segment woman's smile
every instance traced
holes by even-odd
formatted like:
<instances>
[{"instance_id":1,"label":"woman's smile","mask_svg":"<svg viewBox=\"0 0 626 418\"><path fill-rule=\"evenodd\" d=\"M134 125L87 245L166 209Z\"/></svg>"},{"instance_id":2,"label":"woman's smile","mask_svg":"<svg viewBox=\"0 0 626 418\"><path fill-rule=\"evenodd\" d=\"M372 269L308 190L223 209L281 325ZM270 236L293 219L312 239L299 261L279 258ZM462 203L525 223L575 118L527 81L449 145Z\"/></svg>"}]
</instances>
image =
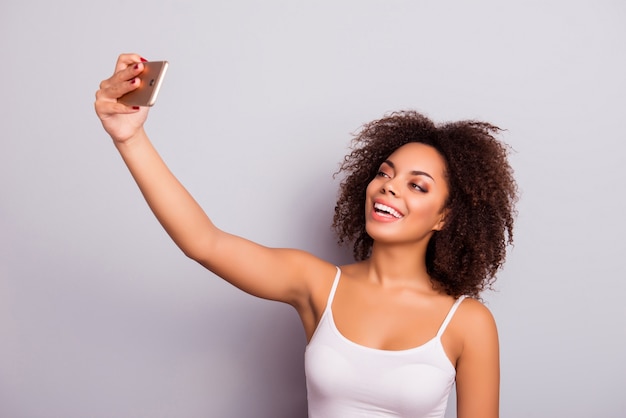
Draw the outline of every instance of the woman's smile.
<instances>
[{"instance_id":1,"label":"woman's smile","mask_svg":"<svg viewBox=\"0 0 626 418\"><path fill-rule=\"evenodd\" d=\"M393 207L379 200L374 202L372 215L374 219L382 221L392 221L400 219L404 217L404 216L400 211Z\"/></svg>"}]
</instances>

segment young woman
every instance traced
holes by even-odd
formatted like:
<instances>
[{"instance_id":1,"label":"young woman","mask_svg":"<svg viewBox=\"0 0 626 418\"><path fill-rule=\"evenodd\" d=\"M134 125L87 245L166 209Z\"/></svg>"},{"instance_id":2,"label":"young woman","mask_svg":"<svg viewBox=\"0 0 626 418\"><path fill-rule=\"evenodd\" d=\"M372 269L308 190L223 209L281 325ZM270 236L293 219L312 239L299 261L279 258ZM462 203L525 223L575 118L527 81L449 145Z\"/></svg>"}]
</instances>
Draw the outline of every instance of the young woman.
<instances>
[{"instance_id":1,"label":"young woman","mask_svg":"<svg viewBox=\"0 0 626 418\"><path fill-rule=\"evenodd\" d=\"M400 112L365 125L354 140L353 149L340 168L347 175L342 183L333 224L341 243L353 243L356 263L338 267L301 250L268 248L219 230L161 160L143 129L148 109L125 106L116 99L137 87L144 60L136 54L120 55L113 76L102 82L96 96L95 109L159 222L187 256L249 294L291 304L300 316L308 341L305 358L310 418L370 416L443 417L451 387L456 381L458 418L487 418L499 415L499 350L496 326L492 315L478 299L480 292L490 285L505 259L506 247L512 240L516 187L507 158L507 148L493 137L499 129L487 123L466 121L438 126L417 112Z\"/></svg>"}]
</instances>

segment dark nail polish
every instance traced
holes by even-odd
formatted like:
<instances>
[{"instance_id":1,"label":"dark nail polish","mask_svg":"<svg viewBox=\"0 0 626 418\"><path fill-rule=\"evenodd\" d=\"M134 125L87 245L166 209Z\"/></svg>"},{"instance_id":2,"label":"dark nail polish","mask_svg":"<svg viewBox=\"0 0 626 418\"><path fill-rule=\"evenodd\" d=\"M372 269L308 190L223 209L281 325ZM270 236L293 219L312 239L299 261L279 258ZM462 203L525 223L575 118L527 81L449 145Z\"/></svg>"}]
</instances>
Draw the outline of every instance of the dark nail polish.
<instances>
[{"instance_id":1,"label":"dark nail polish","mask_svg":"<svg viewBox=\"0 0 626 418\"><path fill-rule=\"evenodd\" d=\"M140 58L142 62L148 62L148 60L142 57Z\"/></svg>"}]
</instances>

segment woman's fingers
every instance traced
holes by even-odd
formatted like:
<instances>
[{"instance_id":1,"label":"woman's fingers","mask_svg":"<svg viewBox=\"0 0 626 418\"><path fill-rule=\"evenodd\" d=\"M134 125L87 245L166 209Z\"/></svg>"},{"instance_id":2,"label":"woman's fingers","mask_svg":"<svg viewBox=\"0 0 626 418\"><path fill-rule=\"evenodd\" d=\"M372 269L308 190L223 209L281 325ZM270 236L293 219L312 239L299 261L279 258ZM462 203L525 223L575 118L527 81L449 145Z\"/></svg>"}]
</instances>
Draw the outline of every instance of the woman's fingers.
<instances>
[{"instance_id":1,"label":"woman's fingers","mask_svg":"<svg viewBox=\"0 0 626 418\"><path fill-rule=\"evenodd\" d=\"M116 72L109 78L102 81L96 94L96 110L99 114L103 112L109 114L118 112L123 113L133 113L133 108L117 103L117 99L125 94L138 88L141 81L137 76L143 71L144 67L143 62L146 60L136 54L123 54L118 57L116 65ZM104 103L115 103L119 106L108 106Z\"/></svg>"},{"instance_id":2,"label":"woman's fingers","mask_svg":"<svg viewBox=\"0 0 626 418\"><path fill-rule=\"evenodd\" d=\"M146 60L137 54L121 54L118 58L116 64L114 73L118 73L120 71L125 69L133 64L140 62L146 62Z\"/></svg>"},{"instance_id":3,"label":"woman's fingers","mask_svg":"<svg viewBox=\"0 0 626 418\"><path fill-rule=\"evenodd\" d=\"M115 100L127 93L134 90L139 87L140 81L137 77L143 69L143 63L133 63L133 64L117 72L111 77L101 82L100 87L96 95L97 98L107 100Z\"/></svg>"},{"instance_id":4,"label":"woman's fingers","mask_svg":"<svg viewBox=\"0 0 626 418\"><path fill-rule=\"evenodd\" d=\"M135 54L123 54L118 57L115 68L114 74L109 78L100 83L100 88L96 95L97 99L108 100L116 100L125 94L138 88L140 81L137 77L144 69L143 62L147 61L139 55Z\"/></svg>"}]
</instances>

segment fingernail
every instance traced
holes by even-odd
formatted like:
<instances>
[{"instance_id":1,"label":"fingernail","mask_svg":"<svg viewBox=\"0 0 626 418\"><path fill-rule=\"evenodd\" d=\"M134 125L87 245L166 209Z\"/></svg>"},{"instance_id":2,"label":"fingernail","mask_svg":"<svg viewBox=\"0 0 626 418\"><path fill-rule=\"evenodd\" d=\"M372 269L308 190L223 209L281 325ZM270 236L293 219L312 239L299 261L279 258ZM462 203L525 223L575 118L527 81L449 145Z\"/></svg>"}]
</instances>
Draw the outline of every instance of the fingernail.
<instances>
[{"instance_id":1,"label":"fingernail","mask_svg":"<svg viewBox=\"0 0 626 418\"><path fill-rule=\"evenodd\" d=\"M141 61L144 62L148 62L148 60L142 57L140 57Z\"/></svg>"},{"instance_id":2,"label":"fingernail","mask_svg":"<svg viewBox=\"0 0 626 418\"><path fill-rule=\"evenodd\" d=\"M133 106L131 107L135 110L139 110L141 108L138 106Z\"/></svg>"},{"instance_id":3,"label":"fingernail","mask_svg":"<svg viewBox=\"0 0 626 418\"><path fill-rule=\"evenodd\" d=\"M130 80L130 84L135 84L135 83L137 79L138 78L134 78Z\"/></svg>"},{"instance_id":4,"label":"fingernail","mask_svg":"<svg viewBox=\"0 0 626 418\"><path fill-rule=\"evenodd\" d=\"M139 64L135 64L134 68L135 70L139 68Z\"/></svg>"}]
</instances>

